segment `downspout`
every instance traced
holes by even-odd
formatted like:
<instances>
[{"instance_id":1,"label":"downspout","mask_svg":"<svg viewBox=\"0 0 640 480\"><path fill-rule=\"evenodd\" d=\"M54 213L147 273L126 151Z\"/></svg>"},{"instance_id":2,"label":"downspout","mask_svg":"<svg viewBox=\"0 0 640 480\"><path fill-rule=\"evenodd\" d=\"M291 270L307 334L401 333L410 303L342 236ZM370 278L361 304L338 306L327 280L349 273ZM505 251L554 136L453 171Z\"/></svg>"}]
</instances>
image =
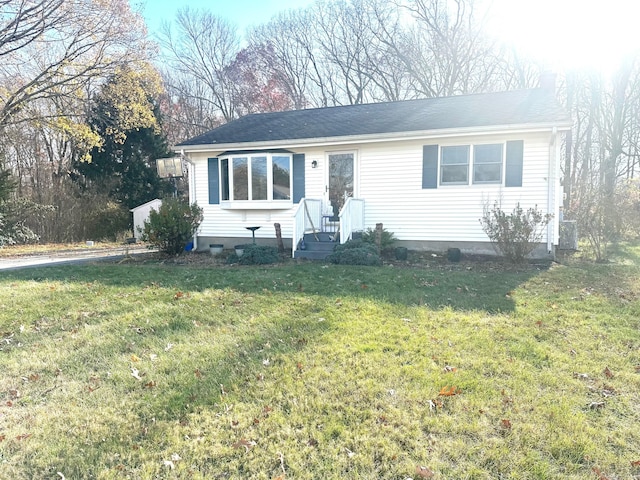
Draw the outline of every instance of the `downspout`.
<instances>
[{"instance_id":1,"label":"downspout","mask_svg":"<svg viewBox=\"0 0 640 480\"><path fill-rule=\"evenodd\" d=\"M556 190L556 174L557 152L557 127L553 127L549 147L549 161L548 184L547 207L547 213L552 215L552 219L547 225L547 250L548 254L553 254L553 243L555 226L558 221L555 207L557 191Z\"/></svg>"},{"instance_id":2,"label":"downspout","mask_svg":"<svg viewBox=\"0 0 640 480\"><path fill-rule=\"evenodd\" d=\"M181 158L186 162L188 166L189 184L189 204L194 203L196 196L196 188L194 170L195 166L189 157L185 155L184 149L181 149L180 152ZM194 234L193 239L193 247L194 251L197 250L197 235Z\"/></svg>"}]
</instances>

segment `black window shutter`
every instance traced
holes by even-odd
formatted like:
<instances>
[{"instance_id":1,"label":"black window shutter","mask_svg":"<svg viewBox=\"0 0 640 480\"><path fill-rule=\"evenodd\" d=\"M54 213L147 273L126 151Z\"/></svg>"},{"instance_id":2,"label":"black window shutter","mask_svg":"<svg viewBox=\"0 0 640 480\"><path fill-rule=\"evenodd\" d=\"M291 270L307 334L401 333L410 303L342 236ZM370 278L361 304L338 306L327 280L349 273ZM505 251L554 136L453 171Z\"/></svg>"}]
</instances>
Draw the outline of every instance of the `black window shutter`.
<instances>
[{"instance_id":1,"label":"black window shutter","mask_svg":"<svg viewBox=\"0 0 640 480\"><path fill-rule=\"evenodd\" d=\"M422 189L430 189L437 188L438 181L437 177L438 167L438 145L425 145L423 148L423 159L422 182Z\"/></svg>"},{"instance_id":2,"label":"black window shutter","mask_svg":"<svg viewBox=\"0 0 640 480\"><path fill-rule=\"evenodd\" d=\"M506 157L505 180L505 187L521 187L523 178L523 149L524 143L521 139L517 141L508 141L506 144Z\"/></svg>"},{"instance_id":3,"label":"black window shutter","mask_svg":"<svg viewBox=\"0 0 640 480\"><path fill-rule=\"evenodd\" d=\"M208 176L209 198L209 204L220 204L220 197L219 192L220 188L219 181L219 177L218 158L208 158Z\"/></svg>"},{"instance_id":4,"label":"black window shutter","mask_svg":"<svg viewBox=\"0 0 640 480\"><path fill-rule=\"evenodd\" d=\"M305 197L305 154L293 154L293 163L292 167L293 171L293 192L292 199L295 204L299 203L301 199Z\"/></svg>"}]
</instances>

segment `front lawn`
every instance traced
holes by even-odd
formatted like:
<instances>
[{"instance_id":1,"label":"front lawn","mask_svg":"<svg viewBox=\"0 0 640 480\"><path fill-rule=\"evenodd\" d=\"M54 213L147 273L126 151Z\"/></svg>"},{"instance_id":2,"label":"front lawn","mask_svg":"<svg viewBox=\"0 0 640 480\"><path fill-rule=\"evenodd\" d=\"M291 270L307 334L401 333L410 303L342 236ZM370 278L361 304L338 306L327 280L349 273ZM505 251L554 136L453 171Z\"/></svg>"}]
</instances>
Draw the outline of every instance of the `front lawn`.
<instances>
[{"instance_id":1,"label":"front lawn","mask_svg":"<svg viewBox=\"0 0 640 480\"><path fill-rule=\"evenodd\" d=\"M196 267L152 265L98 265L54 267L2 273L0 287L0 477L15 479L153 478L366 479L530 479L625 479L640 476L640 249L628 249L616 264L598 265L577 262L545 268L505 269L479 264L376 268L310 264L269 267Z\"/></svg>"}]
</instances>

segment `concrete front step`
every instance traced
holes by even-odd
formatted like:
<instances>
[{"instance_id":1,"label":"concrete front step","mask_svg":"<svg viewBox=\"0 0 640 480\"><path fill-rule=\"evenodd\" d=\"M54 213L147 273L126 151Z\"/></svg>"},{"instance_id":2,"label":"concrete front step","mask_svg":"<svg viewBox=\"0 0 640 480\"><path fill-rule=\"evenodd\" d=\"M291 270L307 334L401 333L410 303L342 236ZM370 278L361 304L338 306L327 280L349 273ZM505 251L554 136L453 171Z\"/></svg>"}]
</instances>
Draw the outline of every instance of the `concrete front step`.
<instances>
[{"instance_id":1,"label":"concrete front step","mask_svg":"<svg viewBox=\"0 0 640 480\"><path fill-rule=\"evenodd\" d=\"M297 250L295 254L295 258L305 258L315 260L323 260L334 251L335 246L339 243L330 240L332 234L326 233L316 233L318 240L316 238L313 234L307 234L304 236L305 246L305 250Z\"/></svg>"},{"instance_id":2,"label":"concrete front step","mask_svg":"<svg viewBox=\"0 0 640 480\"><path fill-rule=\"evenodd\" d=\"M300 259L302 258L312 260L324 260L333 252L318 251L300 250L295 251L295 258Z\"/></svg>"}]
</instances>

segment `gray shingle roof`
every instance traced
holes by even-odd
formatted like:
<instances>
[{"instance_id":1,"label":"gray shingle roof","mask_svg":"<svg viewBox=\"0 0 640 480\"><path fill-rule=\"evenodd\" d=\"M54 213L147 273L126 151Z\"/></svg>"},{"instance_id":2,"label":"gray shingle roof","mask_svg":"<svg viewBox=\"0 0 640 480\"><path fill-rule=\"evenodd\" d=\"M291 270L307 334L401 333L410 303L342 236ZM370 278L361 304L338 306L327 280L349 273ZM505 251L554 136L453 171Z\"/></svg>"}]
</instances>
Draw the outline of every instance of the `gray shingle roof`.
<instances>
[{"instance_id":1,"label":"gray shingle roof","mask_svg":"<svg viewBox=\"0 0 640 480\"><path fill-rule=\"evenodd\" d=\"M218 144L252 143L275 141L422 131L458 128L557 123L565 125L570 122L568 115L548 90L540 89L529 89L495 93L477 94L381 103L356 105L256 114L249 115L223 125L177 145L182 146Z\"/></svg>"}]
</instances>

